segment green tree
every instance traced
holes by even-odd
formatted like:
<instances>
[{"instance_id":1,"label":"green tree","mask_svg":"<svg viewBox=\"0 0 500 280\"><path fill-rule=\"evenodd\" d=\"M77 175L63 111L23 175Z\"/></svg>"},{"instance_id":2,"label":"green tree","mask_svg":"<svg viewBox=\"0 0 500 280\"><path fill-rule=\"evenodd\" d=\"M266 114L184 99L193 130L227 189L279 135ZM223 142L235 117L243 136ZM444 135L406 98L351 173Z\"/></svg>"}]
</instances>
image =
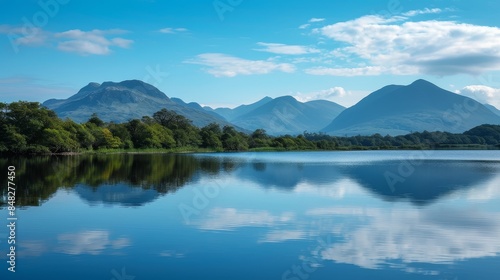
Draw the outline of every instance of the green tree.
<instances>
[{"instance_id":1,"label":"green tree","mask_svg":"<svg viewBox=\"0 0 500 280\"><path fill-rule=\"evenodd\" d=\"M112 132L112 134L119 138L123 144L123 148L127 149L134 148L130 133L127 128L126 124L120 124L110 123L107 128Z\"/></svg>"},{"instance_id":2,"label":"green tree","mask_svg":"<svg viewBox=\"0 0 500 280\"><path fill-rule=\"evenodd\" d=\"M96 113L93 113L87 122L90 123L92 123L99 127L100 127L104 126L104 121L101 120Z\"/></svg>"},{"instance_id":3,"label":"green tree","mask_svg":"<svg viewBox=\"0 0 500 280\"><path fill-rule=\"evenodd\" d=\"M44 129L54 127L59 120L54 112L43 107L37 102L31 102L22 101L18 102L9 103L5 116L7 117L7 122L15 126L17 131L21 134L25 136L28 144L36 144L41 138Z\"/></svg>"},{"instance_id":4,"label":"green tree","mask_svg":"<svg viewBox=\"0 0 500 280\"><path fill-rule=\"evenodd\" d=\"M221 141L220 138L222 134L222 131L218 123L212 123L200 129L200 134L202 142L202 146L206 148L212 148L217 150L222 149L223 146Z\"/></svg>"},{"instance_id":5,"label":"green tree","mask_svg":"<svg viewBox=\"0 0 500 280\"><path fill-rule=\"evenodd\" d=\"M2 136L0 141L2 142L1 147L4 151L9 151L15 153L22 153L26 151L28 143L26 137L17 131L16 127L12 125L5 124L0 127L0 132Z\"/></svg>"},{"instance_id":6,"label":"green tree","mask_svg":"<svg viewBox=\"0 0 500 280\"><path fill-rule=\"evenodd\" d=\"M46 128L43 132L43 146L47 147L50 151L55 153L62 152L66 152L77 151L79 145L71 136L70 132L62 129Z\"/></svg>"},{"instance_id":7,"label":"green tree","mask_svg":"<svg viewBox=\"0 0 500 280\"><path fill-rule=\"evenodd\" d=\"M245 137L234 129L234 127L230 126L224 126L223 129L222 133L221 140L224 150L231 151L240 151L247 150L249 146L247 141Z\"/></svg>"}]
</instances>

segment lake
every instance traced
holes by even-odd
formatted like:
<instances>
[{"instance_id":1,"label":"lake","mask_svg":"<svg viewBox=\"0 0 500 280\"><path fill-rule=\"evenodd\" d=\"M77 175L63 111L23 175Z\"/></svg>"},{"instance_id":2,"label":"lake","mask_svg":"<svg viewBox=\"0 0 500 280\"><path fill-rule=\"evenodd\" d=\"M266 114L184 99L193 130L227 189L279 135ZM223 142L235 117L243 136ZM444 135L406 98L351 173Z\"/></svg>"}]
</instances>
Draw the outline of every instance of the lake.
<instances>
[{"instance_id":1,"label":"lake","mask_svg":"<svg viewBox=\"0 0 500 280\"><path fill-rule=\"evenodd\" d=\"M500 151L350 151L346 152L286 152L179 154L113 154L0 159L1 172L6 174L8 166L16 167L16 273L8 272L8 242L7 178L2 174L2 197L0 240L1 279L103 279L110 280L175 279L449 279L500 279Z\"/></svg>"}]
</instances>

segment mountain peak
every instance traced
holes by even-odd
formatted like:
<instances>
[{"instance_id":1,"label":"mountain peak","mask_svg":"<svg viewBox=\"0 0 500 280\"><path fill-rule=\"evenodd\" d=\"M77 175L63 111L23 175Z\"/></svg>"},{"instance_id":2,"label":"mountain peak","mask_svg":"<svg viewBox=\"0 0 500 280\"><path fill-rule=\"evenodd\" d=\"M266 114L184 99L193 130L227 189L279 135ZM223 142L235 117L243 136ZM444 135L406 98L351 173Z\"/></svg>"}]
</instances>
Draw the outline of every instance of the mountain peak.
<instances>
[{"instance_id":1,"label":"mountain peak","mask_svg":"<svg viewBox=\"0 0 500 280\"><path fill-rule=\"evenodd\" d=\"M125 81L117 82L107 81L102 83L98 88L105 90L111 87L119 88L120 90L129 91L136 91L151 97L162 99L169 98L157 88L151 85L140 80L123 80Z\"/></svg>"},{"instance_id":2,"label":"mountain peak","mask_svg":"<svg viewBox=\"0 0 500 280\"><path fill-rule=\"evenodd\" d=\"M196 103L187 104L177 98L175 103L162 92L154 86L139 80L127 80L119 82L106 81L101 84L97 83L89 83L76 94L64 100L49 100L43 103L47 108L55 111L59 117L64 118L68 117L78 122L84 122L89 119L92 113L97 113L101 119L107 122L111 121L116 122L124 122L134 119L138 119L144 116L150 116L164 108L174 111L193 121L193 124L197 126L204 126L214 122L218 123L222 126L230 124L219 116L205 111Z\"/></svg>"},{"instance_id":3,"label":"mountain peak","mask_svg":"<svg viewBox=\"0 0 500 280\"><path fill-rule=\"evenodd\" d=\"M87 87L92 88L96 88L100 86L100 84L96 82L90 82L85 88Z\"/></svg>"},{"instance_id":4,"label":"mountain peak","mask_svg":"<svg viewBox=\"0 0 500 280\"><path fill-rule=\"evenodd\" d=\"M426 80L422 79L418 79L416 80L411 84L432 84L432 83Z\"/></svg>"},{"instance_id":5,"label":"mountain peak","mask_svg":"<svg viewBox=\"0 0 500 280\"><path fill-rule=\"evenodd\" d=\"M289 102L298 102L295 98L289 95L285 95L285 96L278 97L274 99L277 102L281 101L284 102L282 101Z\"/></svg>"},{"instance_id":6,"label":"mountain peak","mask_svg":"<svg viewBox=\"0 0 500 280\"><path fill-rule=\"evenodd\" d=\"M397 135L407 134L413 131L445 131L453 133L458 133L485 123L495 124L500 123L500 119L484 106L474 101L441 88L423 79L419 79L406 86L387 86L372 93L356 104L344 111L322 131L339 135L354 135L358 134L367 135L375 133ZM467 117L457 111L456 107L464 104L474 107L474 111L467 112Z\"/></svg>"},{"instance_id":7,"label":"mountain peak","mask_svg":"<svg viewBox=\"0 0 500 280\"><path fill-rule=\"evenodd\" d=\"M435 88L439 88L436 85L426 80L422 79L417 79L419 80L416 80L409 85L408 86L408 87L423 88L425 87L426 88L430 87Z\"/></svg>"}]
</instances>

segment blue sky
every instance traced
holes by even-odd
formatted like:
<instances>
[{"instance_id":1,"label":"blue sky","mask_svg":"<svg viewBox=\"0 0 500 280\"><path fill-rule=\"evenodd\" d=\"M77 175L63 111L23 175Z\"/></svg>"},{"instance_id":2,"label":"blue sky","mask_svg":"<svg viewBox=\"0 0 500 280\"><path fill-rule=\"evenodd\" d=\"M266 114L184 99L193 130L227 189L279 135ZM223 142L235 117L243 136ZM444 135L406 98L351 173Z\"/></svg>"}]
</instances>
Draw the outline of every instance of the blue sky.
<instances>
[{"instance_id":1,"label":"blue sky","mask_svg":"<svg viewBox=\"0 0 500 280\"><path fill-rule=\"evenodd\" d=\"M42 101L52 98L68 98L89 82L120 81L130 79L140 79L155 85L169 96L216 107L251 103L265 96L293 95L300 100L327 99L349 107L369 93L388 84L408 84L419 78L426 79L446 89L500 107L500 2L491 0L461 1L439 1L386 0L382 1L256 0L147 0L113 1L41 0L37 1L10 1L3 6L0 22L0 102L10 102L19 100Z\"/></svg>"}]
</instances>

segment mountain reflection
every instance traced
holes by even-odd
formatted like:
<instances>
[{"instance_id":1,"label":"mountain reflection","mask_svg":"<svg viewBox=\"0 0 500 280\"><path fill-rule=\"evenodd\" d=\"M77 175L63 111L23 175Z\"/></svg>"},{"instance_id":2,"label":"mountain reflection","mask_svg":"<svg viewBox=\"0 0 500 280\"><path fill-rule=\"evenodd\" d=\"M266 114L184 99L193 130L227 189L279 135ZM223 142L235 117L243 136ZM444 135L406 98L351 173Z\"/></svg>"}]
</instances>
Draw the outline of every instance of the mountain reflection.
<instances>
[{"instance_id":1,"label":"mountain reflection","mask_svg":"<svg viewBox=\"0 0 500 280\"><path fill-rule=\"evenodd\" d=\"M37 206L48 199L60 188L72 189L91 205L100 203L130 206L139 206L152 201L164 194L174 192L186 184L195 182L204 176L221 176L221 171L242 180L250 181L264 188L275 188L292 191L304 183L326 190L343 181L350 180L379 197L388 201L407 201L419 205L429 204L455 191L469 189L490 180L498 172L499 166L494 162L440 161L429 161L416 167L411 175L405 177L391 189L384 174L390 172L397 174L400 161L378 161L366 163L330 162L314 163L280 162L252 160L244 160L227 156L205 156L182 154L112 154L110 155L92 155L39 157L7 159L0 159L0 170L6 170L8 165L16 165L16 202L18 206ZM0 206L6 204L7 184L0 186L3 195Z\"/></svg>"},{"instance_id":2,"label":"mountain reflection","mask_svg":"<svg viewBox=\"0 0 500 280\"><path fill-rule=\"evenodd\" d=\"M411 175L404 177L391 187L385 176L386 172L390 172L399 176L398 169L401 161L382 161L378 162L349 164L309 164L305 165L294 163L255 163L243 165L235 172L239 178L249 180L265 188L276 188L284 190L294 190L300 183L305 183L322 188L329 188L344 179L352 180L365 189L386 201L409 201L414 204L419 205L428 204L456 191L472 188L492 179L498 173L491 170L493 168L500 169L493 163L485 163L457 161L430 161L425 164L416 167Z\"/></svg>"},{"instance_id":3,"label":"mountain reflection","mask_svg":"<svg viewBox=\"0 0 500 280\"><path fill-rule=\"evenodd\" d=\"M455 161L429 161L424 164L414 167L414 171L408 176L400 176L398 169L402 161L390 161L359 165L342 169L345 175L353 179L360 185L366 189L387 201L409 201L417 205L423 205L431 203L447 195L459 190L463 190L480 185L487 181L491 180L498 172L492 172L491 169L495 167L495 163L486 163ZM391 186L385 175L389 173L398 176L398 181Z\"/></svg>"},{"instance_id":4,"label":"mountain reflection","mask_svg":"<svg viewBox=\"0 0 500 280\"><path fill-rule=\"evenodd\" d=\"M104 204L119 204L125 206L139 206L153 201L160 196L159 192L153 189L144 189L130 186L130 185L119 184L117 185L102 185L97 188L93 188L83 185L78 185L73 189L80 197L91 205Z\"/></svg>"}]
</instances>

